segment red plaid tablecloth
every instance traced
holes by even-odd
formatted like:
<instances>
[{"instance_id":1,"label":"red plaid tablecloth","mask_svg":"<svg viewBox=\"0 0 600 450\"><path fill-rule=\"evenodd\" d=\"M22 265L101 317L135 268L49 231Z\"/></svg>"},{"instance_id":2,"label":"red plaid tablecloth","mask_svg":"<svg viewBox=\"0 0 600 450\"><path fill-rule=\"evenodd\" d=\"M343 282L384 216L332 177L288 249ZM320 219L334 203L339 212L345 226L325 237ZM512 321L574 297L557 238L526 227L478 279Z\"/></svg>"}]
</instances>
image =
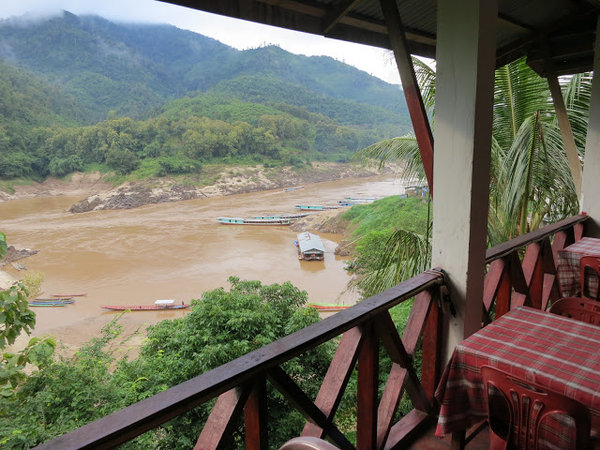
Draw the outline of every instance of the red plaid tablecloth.
<instances>
[{"instance_id":1,"label":"red plaid tablecloth","mask_svg":"<svg viewBox=\"0 0 600 450\"><path fill-rule=\"evenodd\" d=\"M600 436L600 327L588 324L527 307L521 307L510 312L460 343L456 348L439 384L436 395L441 407L436 435L441 437L447 433L464 430L487 417L485 393L479 368L484 365L493 366L522 378L539 384L577 400L589 408L592 416L592 436ZM562 429L554 428L546 436L548 448L564 448L564 442L561 437L568 440L570 430L567 423Z\"/></svg>"},{"instance_id":2,"label":"red plaid tablecloth","mask_svg":"<svg viewBox=\"0 0 600 450\"><path fill-rule=\"evenodd\" d=\"M600 239L585 237L582 239L558 252L558 262L557 273L559 286L562 297L575 297L580 296L580 260L582 256L591 256L600 257ZM589 276L586 275L586 286L591 297L597 297L598 289L598 280L594 273Z\"/></svg>"}]
</instances>

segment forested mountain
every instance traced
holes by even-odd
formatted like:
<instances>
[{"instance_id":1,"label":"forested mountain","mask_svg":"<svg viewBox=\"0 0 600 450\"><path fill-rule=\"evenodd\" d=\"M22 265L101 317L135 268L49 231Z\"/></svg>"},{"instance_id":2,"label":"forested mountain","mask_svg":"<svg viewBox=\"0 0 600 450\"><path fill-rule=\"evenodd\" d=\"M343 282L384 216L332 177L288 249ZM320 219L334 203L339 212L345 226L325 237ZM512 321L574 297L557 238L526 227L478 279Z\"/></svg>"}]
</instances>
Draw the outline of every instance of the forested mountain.
<instances>
[{"instance_id":1,"label":"forested mountain","mask_svg":"<svg viewBox=\"0 0 600 450\"><path fill-rule=\"evenodd\" d=\"M0 178L60 176L100 164L122 174L139 169L146 175L157 175L199 172L202 164L216 158L249 158L257 162L300 165L312 159L346 160L352 153L378 140L404 133L410 126L401 89L330 58L297 56L273 46L240 51L201 35L165 25L116 24L98 17L79 17L64 11L57 17L33 20L25 17L0 21Z\"/></svg>"},{"instance_id":2,"label":"forested mountain","mask_svg":"<svg viewBox=\"0 0 600 450\"><path fill-rule=\"evenodd\" d=\"M77 16L65 11L61 16L43 20L12 19L0 21L0 57L6 62L39 74L58 84L66 93L74 94L90 113L90 123L105 119L109 110L135 118L146 117L149 108L192 91L205 91L226 80L231 80L243 75L254 76L256 84L266 77L289 83L285 89L295 86L317 94L342 100L350 100L384 108L394 113L394 118L388 122L397 125L407 111L401 90L361 71L327 57L310 57L295 55L273 46L243 51L239 51L207 37L166 25L116 24L95 16Z\"/></svg>"}]
</instances>

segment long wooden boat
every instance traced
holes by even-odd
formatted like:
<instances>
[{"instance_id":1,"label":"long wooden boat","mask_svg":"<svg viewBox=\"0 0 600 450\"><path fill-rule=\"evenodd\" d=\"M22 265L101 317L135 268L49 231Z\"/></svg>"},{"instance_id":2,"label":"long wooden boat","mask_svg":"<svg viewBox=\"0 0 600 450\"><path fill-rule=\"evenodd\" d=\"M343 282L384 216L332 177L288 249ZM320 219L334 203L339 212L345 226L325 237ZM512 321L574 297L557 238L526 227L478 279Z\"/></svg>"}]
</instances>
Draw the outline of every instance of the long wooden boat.
<instances>
[{"instance_id":1,"label":"long wooden boat","mask_svg":"<svg viewBox=\"0 0 600 450\"><path fill-rule=\"evenodd\" d=\"M33 301L46 302L63 302L68 301L73 299L73 296L66 296L54 297L55 296L48 298L44 298L38 297L33 299ZM71 301L74 302L74 301L75 300Z\"/></svg>"},{"instance_id":2,"label":"long wooden boat","mask_svg":"<svg viewBox=\"0 0 600 450\"><path fill-rule=\"evenodd\" d=\"M63 298L67 297L71 298L74 297L78 297L87 296L87 293L80 293L78 294L52 294L52 297L57 298Z\"/></svg>"},{"instance_id":3,"label":"long wooden boat","mask_svg":"<svg viewBox=\"0 0 600 450\"><path fill-rule=\"evenodd\" d=\"M218 217L217 221L222 224L233 225L267 225L276 226L289 225L292 223L291 219L283 218L270 218L266 219L248 218L226 217Z\"/></svg>"},{"instance_id":4,"label":"long wooden boat","mask_svg":"<svg viewBox=\"0 0 600 450\"><path fill-rule=\"evenodd\" d=\"M351 305L346 305L324 304L320 304L308 303L307 302L306 307L310 307L316 309L321 312L337 312L348 308Z\"/></svg>"},{"instance_id":5,"label":"long wooden boat","mask_svg":"<svg viewBox=\"0 0 600 450\"><path fill-rule=\"evenodd\" d=\"M174 304L173 301L167 300L157 300L154 304L150 305L102 305L101 307L105 309L116 311L124 311L128 310L135 311L154 311L175 310L186 309L191 306L188 304Z\"/></svg>"},{"instance_id":6,"label":"long wooden boat","mask_svg":"<svg viewBox=\"0 0 600 450\"><path fill-rule=\"evenodd\" d=\"M64 302L28 302L29 306L34 307L63 307L67 306L68 303Z\"/></svg>"},{"instance_id":7,"label":"long wooden boat","mask_svg":"<svg viewBox=\"0 0 600 450\"><path fill-rule=\"evenodd\" d=\"M295 208L301 210L305 210L320 211L327 210L338 209L342 207L341 205L295 205Z\"/></svg>"},{"instance_id":8,"label":"long wooden boat","mask_svg":"<svg viewBox=\"0 0 600 450\"><path fill-rule=\"evenodd\" d=\"M313 212L304 212L306 213L290 214L271 215L259 216L254 216L253 219L267 220L280 219L296 219L305 217L315 213Z\"/></svg>"}]
</instances>

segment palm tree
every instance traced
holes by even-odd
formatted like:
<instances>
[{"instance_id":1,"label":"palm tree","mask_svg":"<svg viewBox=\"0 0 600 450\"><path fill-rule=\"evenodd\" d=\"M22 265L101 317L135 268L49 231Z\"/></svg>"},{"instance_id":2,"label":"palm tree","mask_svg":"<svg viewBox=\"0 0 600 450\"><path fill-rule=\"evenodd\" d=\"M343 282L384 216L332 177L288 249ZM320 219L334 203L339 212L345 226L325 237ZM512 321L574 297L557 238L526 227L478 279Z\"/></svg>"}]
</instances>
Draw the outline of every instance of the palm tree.
<instances>
[{"instance_id":1,"label":"palm tree","mask_svg":"<svg viewBox=\"0 0 600 450\"><path fill-rule=\"evenodd\" d=\"M494 245L578 212L578 201L566 157L547 82L527 66L523 59L497 69L495 76L494 109L488 237L489 244ZM428 240L424 235L408 237L405 231L398 230L389 237L379 261L380 266L361 282L369 293L377 293L422 270L423 255L418 255L423 246L405 244ZM424 182L425 177L416 141L412 134L383 141L362 150L357 156L365 160L377 161L381 167L389 162L398 162L403 168L400 175L404 178L416 178ZM591 74L580 74L563 81L562 88L575 140L581 156L584 148L591 86ZM435 72L431 67L415 58L413 60L427 111L434 123Z\"/></svg>"}]
</instances>

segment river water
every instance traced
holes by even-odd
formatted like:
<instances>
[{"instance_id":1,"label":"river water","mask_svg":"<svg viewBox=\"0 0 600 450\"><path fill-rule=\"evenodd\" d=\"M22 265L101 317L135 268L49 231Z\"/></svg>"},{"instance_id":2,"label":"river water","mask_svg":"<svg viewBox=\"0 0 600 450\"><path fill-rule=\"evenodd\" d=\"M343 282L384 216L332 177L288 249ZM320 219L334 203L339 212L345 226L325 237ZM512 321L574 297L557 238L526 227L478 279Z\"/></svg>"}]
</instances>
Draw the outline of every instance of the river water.
<instances>
[{"instance_id":1,"label":"river water","mask_svg":"<svg viewBox=\"0 0 600 450\"><path fill-rule=\"evenodd\" d=\"M248 216L295 212L294 204L333 204L347 196L385 196L403 193L402 182L396 178L379 176L313 184L294 191L276 190L145 206L130 210L98 211L81 214L69 214L66 209L81 198L61 197L26 199L0 203L0 230L7 235L8 243L19 248L40 249L38 254L21 261L27 268L44 274L43 297L58 293L88 293L73 304L59 308L35 308L37 322L34 335L54 335L67 345L77 346L91 338L118 313L104 311L100 305L148 305L159 299L173 298L178 302L199 298L204 291L220 287L228 287L227 278L231 275L250 280L260 280L265 284L290 282L308 292L309 302L350 304L357 300L357 293L346 291L350 276L344 271L345 260L333 254L340 236L320 233L327 251L323 262L298 260L293 242L297 233L288 227L219 225L216 221L217 216ZM185 315L185 311L127 313L121 320L126 330ZM12 273L21 277L24 272Z\"/></svg>"}]
</instances>

